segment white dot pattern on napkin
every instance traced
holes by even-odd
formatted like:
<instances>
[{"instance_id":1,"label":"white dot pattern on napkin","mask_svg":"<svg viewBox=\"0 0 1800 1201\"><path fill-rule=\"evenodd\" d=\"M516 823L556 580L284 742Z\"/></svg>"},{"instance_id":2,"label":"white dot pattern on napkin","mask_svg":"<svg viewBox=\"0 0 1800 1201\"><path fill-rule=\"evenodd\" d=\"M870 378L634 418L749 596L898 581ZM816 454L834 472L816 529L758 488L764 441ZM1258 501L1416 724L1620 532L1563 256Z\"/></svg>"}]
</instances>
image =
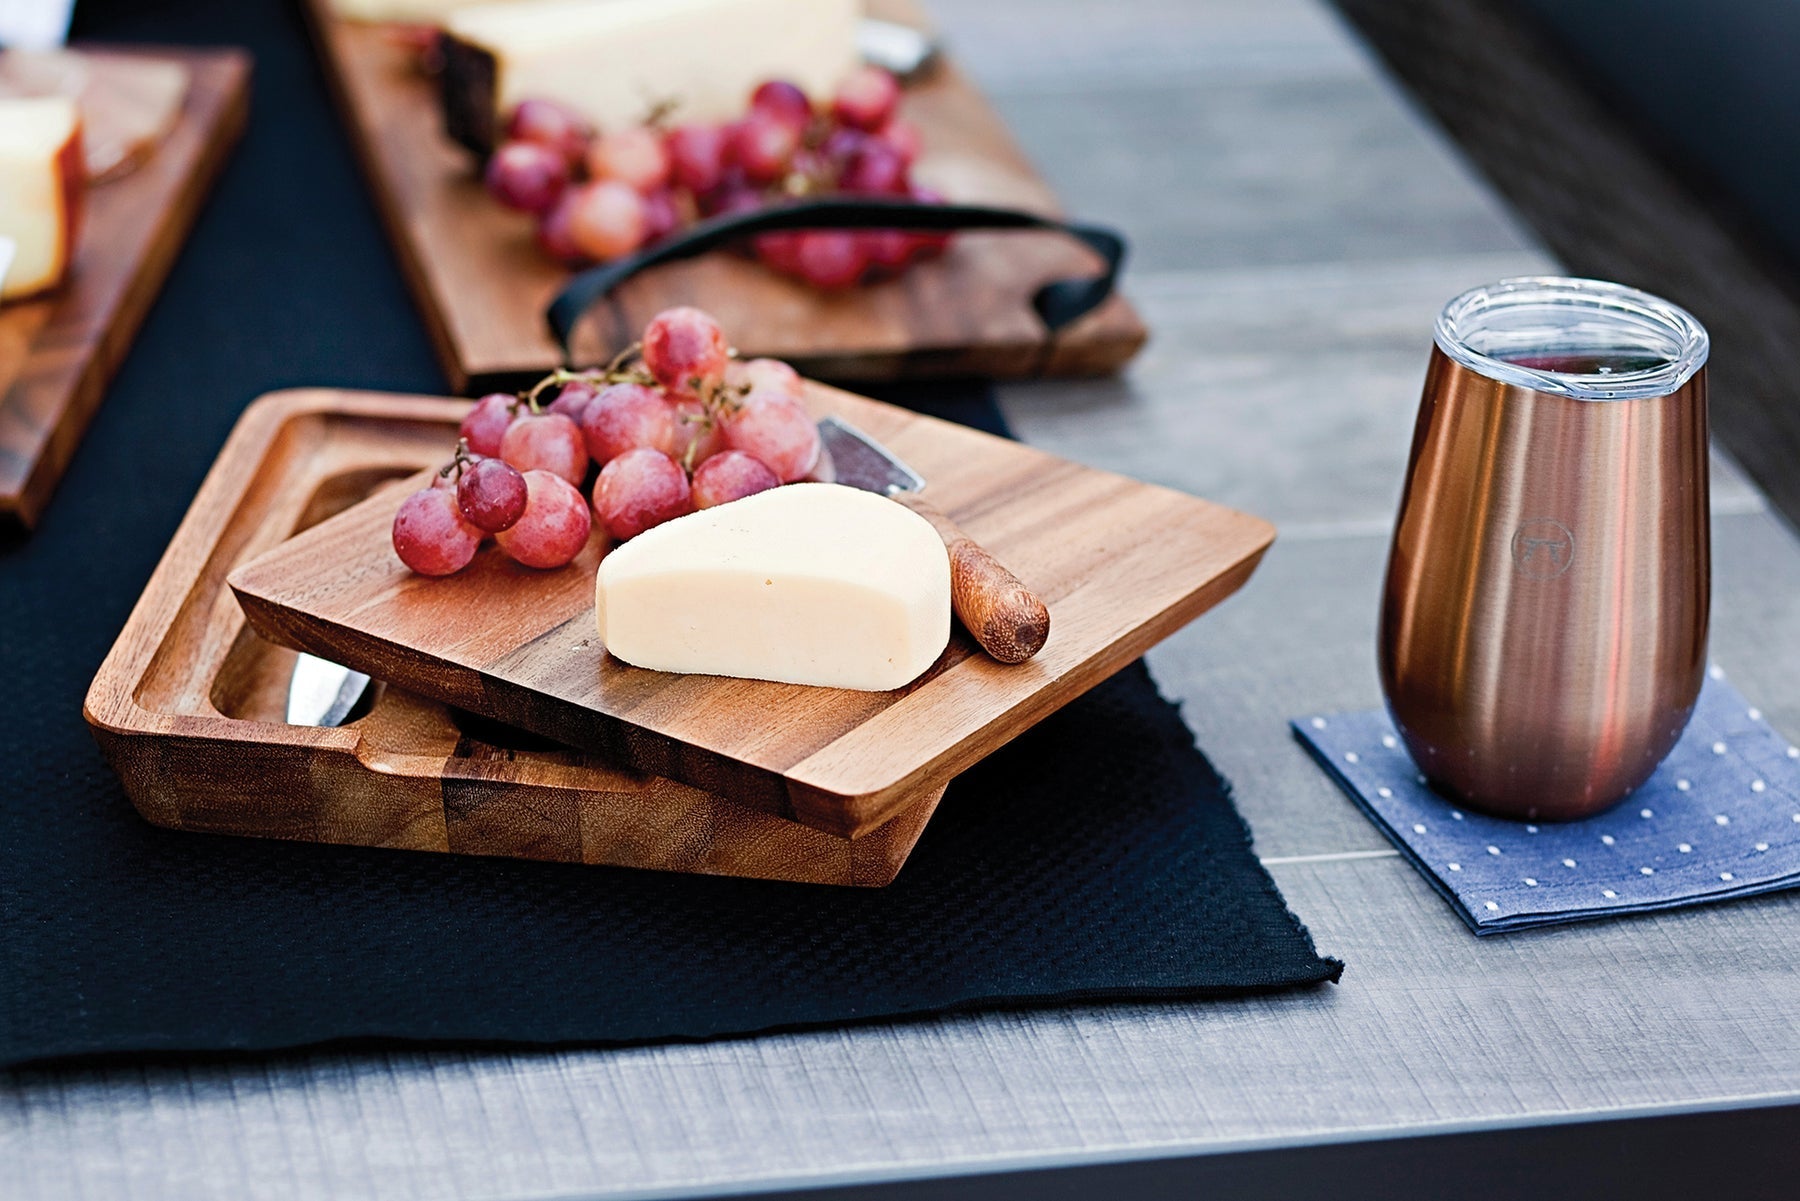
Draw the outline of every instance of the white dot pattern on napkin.
<instances>
[{"instance_id":1,"label":"white dot pattern on napkin","mask_svg":"<svg viewBox=\"0 0 1800 1201\"><path fill-rule=\"evenodd\" d=\"M1423 781L1383 710L1301 719L1293 727L1342 786L1431 880L1478 934L1624 912L1680 906L1800 885L1800 749L1769 728L1760 709L1747 703L1714 667L1686 731L1672 753L1628 803L1575 823L1518 823L1452 807Z\"/></svg>"}]
</instances>

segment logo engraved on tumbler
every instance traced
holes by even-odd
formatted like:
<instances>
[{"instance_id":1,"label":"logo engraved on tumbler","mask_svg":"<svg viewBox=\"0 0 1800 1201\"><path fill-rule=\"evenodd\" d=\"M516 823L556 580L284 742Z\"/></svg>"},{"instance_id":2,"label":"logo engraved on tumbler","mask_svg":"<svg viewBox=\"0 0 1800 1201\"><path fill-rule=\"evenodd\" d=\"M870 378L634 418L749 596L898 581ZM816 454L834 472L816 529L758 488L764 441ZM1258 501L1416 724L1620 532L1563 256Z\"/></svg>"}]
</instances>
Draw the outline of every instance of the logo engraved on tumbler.
<instances>
[{"instance_id":1,"label":"logo engraved on tumbler","mask_svg":"<svg viewBox=\"0 0 1800 1201\"><path fill-rule=\"evenodd\" d=\"M1516 566L1521 573L1531 578L1545 580L1555 578L1565 573L1573 561L1575 546L1573 534L1565 525L1552 519L1541 518L1527 521L1516 530L1512 540L1512 554Z\"/></svg>"}]
</instances>

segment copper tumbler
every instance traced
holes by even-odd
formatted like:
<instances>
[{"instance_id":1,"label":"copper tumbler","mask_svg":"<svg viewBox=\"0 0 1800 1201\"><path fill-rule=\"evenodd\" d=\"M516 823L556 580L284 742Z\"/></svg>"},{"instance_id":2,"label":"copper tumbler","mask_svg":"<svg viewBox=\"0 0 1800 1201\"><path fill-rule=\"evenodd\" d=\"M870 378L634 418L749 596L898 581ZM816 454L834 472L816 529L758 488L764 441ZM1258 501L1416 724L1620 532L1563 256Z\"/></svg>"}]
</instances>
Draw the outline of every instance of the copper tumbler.
<instances>
[{"instance_id":1,"label":"copper tumbler","mask_svg":"<svg viewBox=\"0 0 1800 1201\"><path fill-rule=\"evenodd\" d=\"M1379 638L1379 667L1388 708L1417 767L1434 786L1472 808L1525 821L1578 819L1612 806L1644 781L1674 746L1690 717L1704 674L1710 594L1706 331L1690 314L1654 296L1615 284L1564 278L1520 278L1472 290L1451 301L1439 317L1388 564Z\"/></svg>"}]
</instances>

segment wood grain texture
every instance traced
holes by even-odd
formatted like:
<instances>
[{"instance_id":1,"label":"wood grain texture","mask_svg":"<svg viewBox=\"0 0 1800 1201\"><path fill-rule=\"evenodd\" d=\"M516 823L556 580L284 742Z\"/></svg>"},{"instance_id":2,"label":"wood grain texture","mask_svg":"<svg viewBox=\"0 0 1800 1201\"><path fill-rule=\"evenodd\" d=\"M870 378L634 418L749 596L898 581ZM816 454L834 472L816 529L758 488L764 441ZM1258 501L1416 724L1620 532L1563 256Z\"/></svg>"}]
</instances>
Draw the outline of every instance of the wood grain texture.
<instances>
[{"instance_id":1,"label":"wood grain texture","mask_svg":"<svg viewBox=\"0 0 1800 1201\"><path fill-rule=\"evenodd\" d=\"M544 574L520 568L490 548L460 574L435 580L411 574L392 553L389 532L399 495L380 495L240 566L228 579L253 625L267 636L467 709L837 834L870 832L1239 588L1275 536L1263 520L1177 492L1083 467L1019 444L819 385L808 385L807 400L815 418L834 413L868 434L920 472L935 503L1036 590L1052 610L1051 636L1029 662L1007 666L982 655L960 630L934 668L905 690L878 693L646 671L612 659L598 642L593 612L593 569L605 547L598 531L576 566Z\"/></svg>"},{"instance_id":2,"label":"wood grain texture","mask_svg":"<svg viewBox=\"0 0 1800 1201\"><path fill-rule=\"evenodd\" d=\"M156 824L183 830L873 887L892 881L942 796L941 787L860 838L837 837L674 781L623 769L383 685L367 717L335 729L287 725L282 718L294 654L254 636L223 584L232 565L441 458L467 405L429 398L354 396L314 391L273 394L250 407L222 454L88 693L84 715L139 811Z\"/></svg>"},{"instance_id":3,"label":"wood grain texture","mask_svg":"<svg viewBox=\"0 0 1800 1201\"><path fill-rule=\"evenodd\" d=\"M90 186L72 274L62 287L44 297L0 307L0 523L31 528L40 515L155 296L247 116L250 59L235 50L158 50L153 55L183 64L192 78L176 125L153 154L127 175ZM115 48L90 64L96 73L106 70L106 58L122 52Z\"/></svg>"},{"instance_id":4,"label":"wood grain texture","mask_svg":"<svg viewBox=\"0 0 1800 1201\"><path fill-rule=\"evenodd\" d=\"M713 311L746 356L768 355L792 361L810 376L848 381L954 374L1005 377L1091 375L1114 371L1136 353L1148 335L1132 306L1119 295L1050 339L1029 304L1034 291L1047 280L1094 274L1099 259L1059 234L973 233L959 236L944 260L918 265L896 281L826 294L725 252L662 267L633 280L578 328L574 349L580 362L602 362L631 341L652 315L673 304L693 303ZM325 0L307 1L333 90L453 390L467 394L519 386L545 374L561 360L542 313L569 275L535 249L530 219L501 210L483 191L473 158L444 135L433 84L381 28L332 19ZM955 200L1056 213L1057 203L986 102L953 64L946 64L906 92L903 112L920 127L926 149L914 175ZM916 8L905 0L888 0L870 7L916 19Z\"/></svg>"}]
</instances>

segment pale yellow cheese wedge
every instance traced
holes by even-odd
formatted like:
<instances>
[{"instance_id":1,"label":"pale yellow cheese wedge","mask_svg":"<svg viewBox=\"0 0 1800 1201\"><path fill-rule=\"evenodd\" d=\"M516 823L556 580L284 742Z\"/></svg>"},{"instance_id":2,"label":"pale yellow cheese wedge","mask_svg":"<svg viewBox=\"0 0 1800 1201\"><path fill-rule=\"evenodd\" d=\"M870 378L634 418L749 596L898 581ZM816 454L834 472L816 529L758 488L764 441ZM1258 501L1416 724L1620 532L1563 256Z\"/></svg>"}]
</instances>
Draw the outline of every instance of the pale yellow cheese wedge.
<instances>
[{"instance_id":1,"label":"pale yellow cheese wedge","mask_svg":"<svg viewBox=\"0 0 1800 1201\"><path fill-rule=\"evenodd\" d=\"M506 2L506 0L329 0L335 14L346 19L377 23L439 24L451 13L459 9L488 4ZM591 2L606 2L606 0L591 0Z\"/></svg>"},{"instance_id":2,"label":"pale yellow cheese wedge","mask_svg":"<svg viewBox=\"0 0 1800 1201\"><path fill-rule=\"evenodd\" d=\"M29 296L60 284L72 261L85 188L80 123L75 102L65 96L0 99L0 237L14 241L14 258L0 289L0 301Z\"/></svg>"},{"instance_id":3,"label":"pale yellow cheese wedge","mask_svg":"<svg viewBox=\"0 0 1800 1201\"><path fill-rule=\"evenodd\" d=\"M780 487L664 523L609 551L598 569L596 606L599 636L609 652L627 663L660 671L709 674L876 691L901 688L932 667L948 643L951 615L949 561L941 538L927 521L886 497L834 484L804 483Z\"/></svg>"},{"instance_id":4,"label":"pale yellow cheese wedge","mask_svg":"<svg viewBox=\"0 0 1800 1201\"><path fill-rule=\"evenodd\" d=\"M531 3L502 3L455 9L441 18L447 34L492 56L492 104L504 114L525 98L563 101L604 130L639 124L657 103L671 103L674 122L717 121L742 116L753 88L768 79L786 79L816 97L827 97L858 62L856 39L860 0L541 0Z\"/></svg>"}]
</instances>

